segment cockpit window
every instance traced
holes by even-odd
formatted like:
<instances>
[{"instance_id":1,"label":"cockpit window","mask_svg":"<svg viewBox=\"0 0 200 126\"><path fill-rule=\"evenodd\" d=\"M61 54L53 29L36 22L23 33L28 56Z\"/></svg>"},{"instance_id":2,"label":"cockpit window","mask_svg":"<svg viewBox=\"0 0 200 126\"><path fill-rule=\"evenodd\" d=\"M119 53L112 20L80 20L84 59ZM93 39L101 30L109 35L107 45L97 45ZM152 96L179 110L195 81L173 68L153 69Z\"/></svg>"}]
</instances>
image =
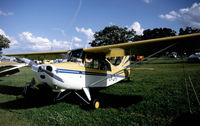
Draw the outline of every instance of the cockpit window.
<instances>
[{"instance_id":1,"label":"cockpit window","mask_svg":"<svg viewBox=\"0 0 200 126\"><path fill-rule=\"evenodd\" d=\"M92 54L94 53L90 54L85 54L82 49L76 49L78 50L73 50L68 52L65 57L65 61L64 59L63 62L73 62L79 64L80 66L84 66L84 62L85 63L85 67L88 68L97 69L102 70L111 71L111 67L109 63L105 58L105 55L101 54Z\"/></svg>"},{"instance_id":2,"label":"cockpit window","mask_svg":"<svg viewBox=\"0 0 200 126\"><path fill-rule=\"evenodd\" d=\"M68 62L74 62L80 64L78 63L83 64L84 58L84 54L82 49L77 49L79 50L74 50L70 51L66 54L65 61Z\"/></svg>"},{"instance_id":3,"label":"cockpit window","mask_svg":"<svg viewBox=\"0 0 200 126\"><path fill-rule=\"evenodd\" d=\"M91 54L87 54L85 61L85 67L88 68L96 69L105 70L111 71L111 67L109 63L105 60L105 56L103 56L96 54L97 55Z\"/></svg>"}]
</instances>

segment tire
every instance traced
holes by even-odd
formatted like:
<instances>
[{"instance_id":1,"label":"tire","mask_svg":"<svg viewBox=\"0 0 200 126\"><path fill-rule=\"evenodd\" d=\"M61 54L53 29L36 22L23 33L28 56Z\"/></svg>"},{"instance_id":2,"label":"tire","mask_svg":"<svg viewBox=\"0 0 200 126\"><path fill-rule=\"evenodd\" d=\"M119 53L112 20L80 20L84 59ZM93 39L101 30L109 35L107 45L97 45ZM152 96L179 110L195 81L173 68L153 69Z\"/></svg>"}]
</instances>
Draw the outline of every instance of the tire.
<instances>
[{"instance_id":1,"label":"tire","mask_svg":"<svg viewBox=\"0 0 200 126\"><path fill-rule=\"evenodd\" d=\"M100 107L100 101L98 99L94 99L96 100L93 100L92 108L95 109L99 109Z\"/></svg>"}]
</instances>

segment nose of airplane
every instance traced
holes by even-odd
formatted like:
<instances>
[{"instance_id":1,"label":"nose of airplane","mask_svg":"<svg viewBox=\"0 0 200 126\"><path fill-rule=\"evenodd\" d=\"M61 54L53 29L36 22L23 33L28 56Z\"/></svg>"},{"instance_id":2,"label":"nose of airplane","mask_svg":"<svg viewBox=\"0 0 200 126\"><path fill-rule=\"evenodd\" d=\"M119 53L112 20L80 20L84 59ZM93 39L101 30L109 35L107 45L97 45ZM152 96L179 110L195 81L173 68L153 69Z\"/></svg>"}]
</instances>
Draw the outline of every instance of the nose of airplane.
<instances>
[{"instance_id":1,"label":"nose of airplane","mask_svg":"<svg viewBox=\"0 0 200 126\"><path fill-rule=\"evenodd\" d=\"M53 77L53 69L54 69L52 65L40 65L38 68L38 72L43 72L47 74L52 77Z\"/></svg>"},{"instance_id":2,"label":"nose of airplane","mask_svg":"<svg viewBox=\"0 0 200 126\"><path fill-rule=\"evenodd\" d=\"M40 74L40 78L44 80L45 79L46 79L48 75L52 78L50 79L55 79L62 82L64 81L57 75L56 74L55 69L56 69L53 65L49 64L50 65L42 65L38 67L38 71L39 73L43 72L47 74Z\"/></svg>"}]
</instances>

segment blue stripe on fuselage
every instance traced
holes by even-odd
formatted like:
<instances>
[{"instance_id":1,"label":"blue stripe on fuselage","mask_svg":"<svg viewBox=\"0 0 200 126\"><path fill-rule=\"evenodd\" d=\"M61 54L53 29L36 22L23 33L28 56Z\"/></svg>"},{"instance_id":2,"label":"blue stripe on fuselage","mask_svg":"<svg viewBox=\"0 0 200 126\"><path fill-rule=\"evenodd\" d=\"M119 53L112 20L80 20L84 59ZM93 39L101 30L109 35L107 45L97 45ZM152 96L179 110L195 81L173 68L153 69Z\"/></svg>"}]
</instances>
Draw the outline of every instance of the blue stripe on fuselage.
<instances>
[{"instance_id":1,"label":"blue stripe on fuselage","mask_svg":"<svg viewBox=\"0 0 200 126\"><path fill-rule=\"evenodd\" d=\"M81 71L77 70L65 69L56 69L56 73L61 73L74 74L90 75L103 76L112 75L114 74L101 73L95 72ZM123 77L125 76L119 75L114 75L117 77Z\"/></svg>"}]
</instances>

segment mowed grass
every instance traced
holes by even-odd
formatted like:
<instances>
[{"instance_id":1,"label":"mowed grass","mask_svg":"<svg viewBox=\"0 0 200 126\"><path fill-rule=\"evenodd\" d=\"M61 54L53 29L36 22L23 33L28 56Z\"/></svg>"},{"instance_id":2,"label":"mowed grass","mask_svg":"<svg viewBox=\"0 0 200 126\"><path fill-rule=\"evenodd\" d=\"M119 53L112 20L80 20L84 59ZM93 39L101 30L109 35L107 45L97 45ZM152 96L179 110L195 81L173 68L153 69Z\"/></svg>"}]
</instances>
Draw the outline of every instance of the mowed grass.
<instances>
[{"instance_id":1,"label":"mowed grass","mask_svg":"<svg viewBox=\"0 0 200 126\"><path fill-rule=\"evenodd\" d=\"M190 76L198 98L200 99L200 63L183 63L183 59L177 59L159 58L158 60L143 64L138 67L145 68L154 68L149 70L147 69L131 70L131 81L129 82L123 81L108 88L103 89L99 91L98 96L101 101L102 108L96 110L88 109L78 98L73 95L69 98L66 98L63 102L55 103L51 102L49 95L45 93L33 96L33 100L16 99L16 96L21 94L24 84L31 81L32 77L35 76L29 67L22 68L20 73L15 74L11 76L0 78L0 125L5 126L13 125L18 126L36 125L34 126L42 125L47 126L52 125L79 126L77 125L96 126L108 126L134 125L138 126L141 125L178 125L179 123L186 124L192 124L196 123L195 121L200 119L200 107L197 101L188 77ZM186 86L188 87L189 99L187 93ZM38 91L37 87L35 87L35 91Z\"/></svg>"}]
</instances>

